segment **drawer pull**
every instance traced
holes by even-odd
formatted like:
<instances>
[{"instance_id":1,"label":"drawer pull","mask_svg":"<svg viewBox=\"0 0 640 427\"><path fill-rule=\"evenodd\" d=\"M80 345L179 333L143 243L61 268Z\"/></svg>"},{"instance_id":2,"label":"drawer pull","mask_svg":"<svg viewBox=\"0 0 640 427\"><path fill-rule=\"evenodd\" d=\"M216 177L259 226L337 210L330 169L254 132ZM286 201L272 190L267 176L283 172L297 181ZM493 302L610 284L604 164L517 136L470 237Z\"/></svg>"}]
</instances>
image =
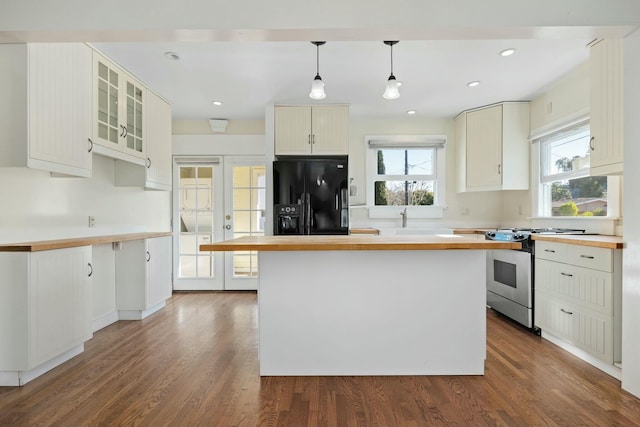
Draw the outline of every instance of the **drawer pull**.
<instances>
[{"instance_id":1,"label":"drawer pull","mask_svg":"<svg viewBox=\"0 0 640 427\"><path fill-rule=\"evenodd\" d=\"M594 256L584 255L580 255L581 258L592 259L594 259Z\"/></svg>"},{"instance_id":2,"label":"drawer pull","mask_svg":"<svg viewBox=\"0 0 640 427\"><path fill-rule=\"evenodd\" d=\"M564 276L571 277L573 277L573 275L568 273L563 272L559 273Z\"/></svg>"},{"instance_id":3,"label":"drawer pull","mask_svg":"<svg viewBox=\"0 0 640 427\"><path fill-rule=\"evenodd\" d=\"M566 314L573 315L573 312L565 310L566 309L561 308L560 310L564 313Z\"/></svg>"},{"instance_id":4,"label":"drawer pull","mask_svg":"<svg viewBox=\"0 0 640 427\"><path fill-rule=\"evenodd\" d=\"M546 249L543 251L551 253L555 253L555 251L556 250Z\"/></svg>"}]
</instances>

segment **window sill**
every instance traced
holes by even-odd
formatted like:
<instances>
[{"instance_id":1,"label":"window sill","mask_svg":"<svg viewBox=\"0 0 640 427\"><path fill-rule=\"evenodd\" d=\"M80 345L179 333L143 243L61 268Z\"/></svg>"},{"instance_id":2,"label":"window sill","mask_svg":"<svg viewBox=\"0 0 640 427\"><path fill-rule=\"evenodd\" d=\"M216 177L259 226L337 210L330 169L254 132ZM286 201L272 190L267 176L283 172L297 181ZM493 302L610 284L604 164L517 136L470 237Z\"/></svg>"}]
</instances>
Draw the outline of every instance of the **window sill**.
<instances>
[{"instance_id":1,"label":"window sill","mask_svg":"<svg viewBox=\"0 0 640 427\"><path fill-rule=\"evenodd\" d=\"M446 207L442 206L406 206L408 217L414 219L438 219L443 218ZM398 218L405 208L405 206L368 206L368 215L370 219L394 219Z\"/></svg>"},{"instance_id":2,"label":"window sill","mask_svg":"<svg viewBox=\"0 0 640 427\"><path fill-rule=\"evenodd\" d=\"M528 219L535 220L592 220L604 221L611 220L615 221L621 219L620 217L608 216L535 216Z\"/></svg>"}]
</instances>

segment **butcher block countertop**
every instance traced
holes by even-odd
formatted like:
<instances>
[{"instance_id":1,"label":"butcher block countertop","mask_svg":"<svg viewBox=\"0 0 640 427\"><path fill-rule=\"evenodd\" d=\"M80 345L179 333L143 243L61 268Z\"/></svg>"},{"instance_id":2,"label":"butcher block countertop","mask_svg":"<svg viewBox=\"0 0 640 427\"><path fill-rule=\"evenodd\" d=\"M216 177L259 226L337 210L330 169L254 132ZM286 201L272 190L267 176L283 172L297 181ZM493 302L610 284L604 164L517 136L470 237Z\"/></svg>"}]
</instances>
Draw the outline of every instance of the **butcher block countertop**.
<instances>
[{"instance_id":1,"label":"butcher block countertop","mask_svg":"<svg viewBox=\"0 0 640 427\"><path fill-rule=\"evenodd\" d=\"M473 239L451 235L399 236L351 235L336 236L248 236L211 244L200 245L200 251L244 251L248 250L261 251L326 251L349 250L467 250L506 249L521 249L521 243L489 241Z\"/></svg>"},{"instance_id":2,"label":"butcher block countertop","mask_svg":"<svg viewBox=\"0 0 640 427\"><path fill-rule=\"evenodd\" d=\"M111 243L118 242L144 239L158 237L171 236L173 232L145 232L143 233L133 233L113 235L97 236L50 240L28 242L24 242L5 244L0 244L0 252L33 252L67 248Z\"/></svg>"},{"instance_id":3,"label":"butcher block countertop","mask_svg":"<svg viewBox=\"0 0 640 427\"><path fill-rule=\"evenodd\" d=\"M615 249L623 249L623 238L620 236L594 235L580 235L546 234L533 234L532 237L535 240L579 245Z\"/></svg>"}]
</instances>

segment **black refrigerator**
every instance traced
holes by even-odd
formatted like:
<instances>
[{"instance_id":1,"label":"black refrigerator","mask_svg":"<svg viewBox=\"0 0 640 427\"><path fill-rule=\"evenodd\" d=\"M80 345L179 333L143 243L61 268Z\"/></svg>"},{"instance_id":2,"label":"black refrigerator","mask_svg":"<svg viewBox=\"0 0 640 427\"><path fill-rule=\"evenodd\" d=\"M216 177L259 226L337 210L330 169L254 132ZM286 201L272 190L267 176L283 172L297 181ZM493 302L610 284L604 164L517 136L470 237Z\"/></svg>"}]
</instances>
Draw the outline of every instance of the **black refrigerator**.
<instances>
[{"instance_id":1,"label":"black refrigerator","mask_svg":"<svg viewBox=\"0 0 640 427\"><path fill-rule=\"evenodd\" d=\"M274 199L274 235L291 234L320 235L345 235L349 233L348 194L348 162L346 156L333 158L292 158L275 160L273 165Z\"/></svg>"}]
</instances>

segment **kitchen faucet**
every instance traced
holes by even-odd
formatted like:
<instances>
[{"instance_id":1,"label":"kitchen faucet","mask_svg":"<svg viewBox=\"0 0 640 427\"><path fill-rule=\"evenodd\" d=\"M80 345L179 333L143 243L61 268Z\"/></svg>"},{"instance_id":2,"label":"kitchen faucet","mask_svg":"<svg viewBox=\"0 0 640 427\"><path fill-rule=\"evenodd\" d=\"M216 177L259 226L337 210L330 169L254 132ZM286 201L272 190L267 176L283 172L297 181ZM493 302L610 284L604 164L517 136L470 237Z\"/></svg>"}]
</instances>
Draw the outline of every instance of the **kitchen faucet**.
<instances>
[{"instance_id":1,"label":"kitchen faucet","mask_svg":"<svg viewBox=\"0 0 640 427\"><path fill-rule=\"evenodd\" d=\"M404 209L400 214L402 217L402 227L405 228L407 227L407 210L405 207Z\"/></svg>"}]
</instances>

